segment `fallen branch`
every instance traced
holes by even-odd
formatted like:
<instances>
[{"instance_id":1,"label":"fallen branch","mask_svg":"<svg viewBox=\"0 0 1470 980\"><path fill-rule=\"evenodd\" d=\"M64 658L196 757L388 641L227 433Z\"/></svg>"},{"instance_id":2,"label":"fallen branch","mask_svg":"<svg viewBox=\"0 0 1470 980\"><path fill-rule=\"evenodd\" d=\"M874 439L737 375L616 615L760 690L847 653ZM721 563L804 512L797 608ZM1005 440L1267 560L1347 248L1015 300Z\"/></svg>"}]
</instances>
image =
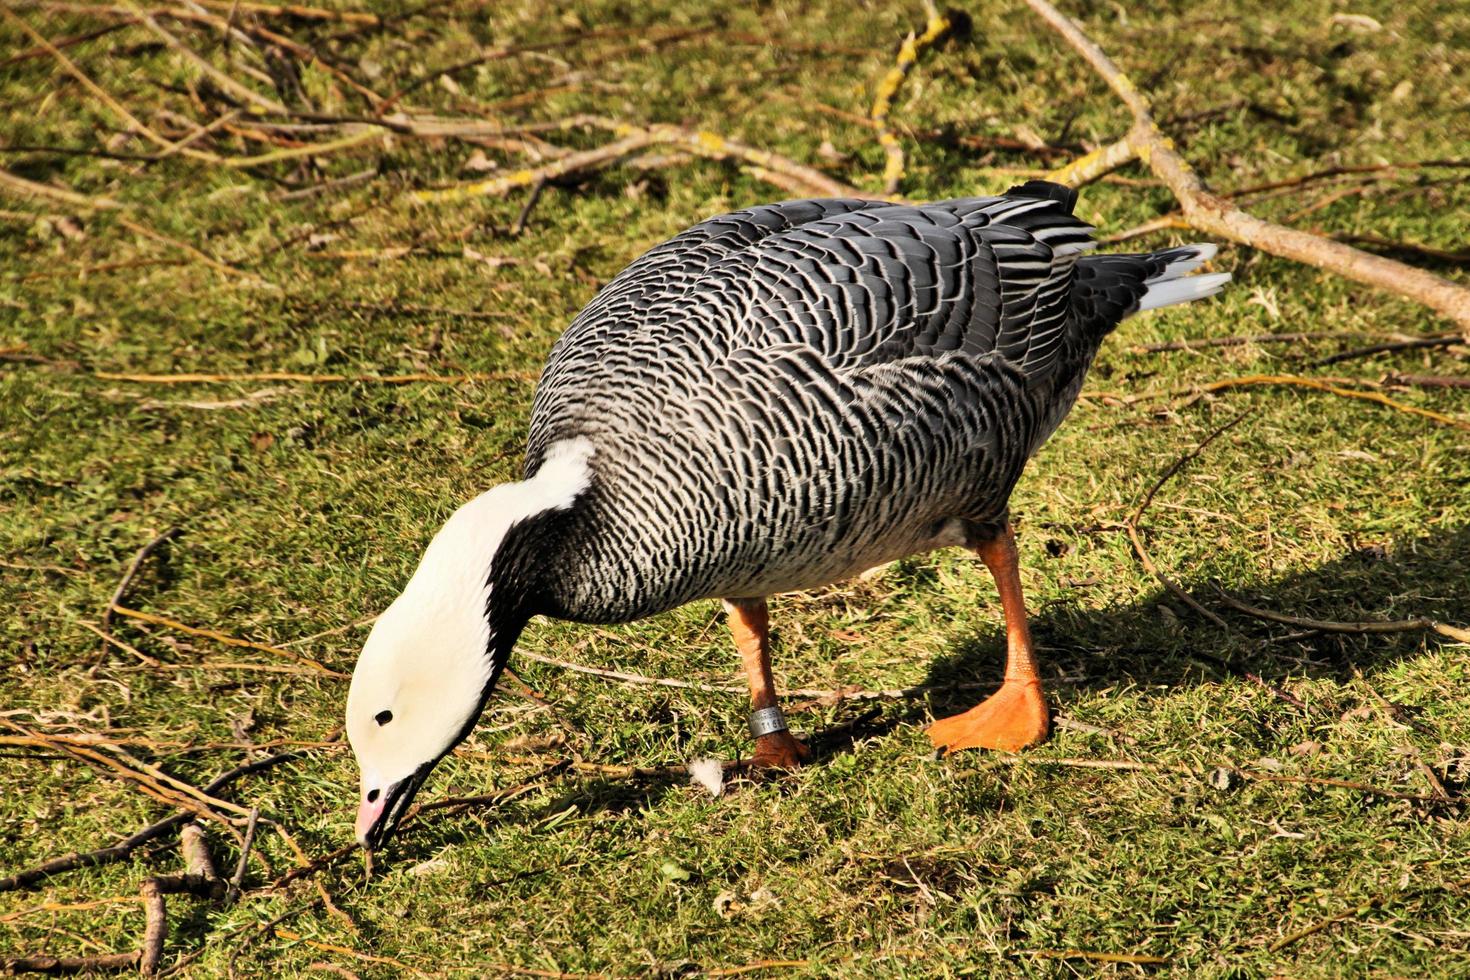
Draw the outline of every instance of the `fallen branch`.
<instances>
[{"instance_id":1,"label":"fallen branch","mask_svg":"<svg viewBox=\"0 0 1470 980\"><path fill-rule=\"evenodd\" d=\"M1410 632L1434 632L1460 643L1470 643L1470 630L1446 624L1427 618L1417 618L1408 620L1347 622L1315 619L1278 613L1250 605L1221 592L1218 600L1228 607L1256 619L1327 633L1370 635Z\"/></svg>"},{"instance_id":2,"label":"fallen branch","mask_svg":"<svg viewBox=\"0 0 1470 980\"><path fill-rule=\"evenodd\" d=\"M900 141L888 125L894 97L923 52L947 37L956 26L951 14L940 12L931 0L925 0L926 25L923 33L917 36L910 32L900 46L894 66L889 70L877 87L870 113L871 122L877 134L877 138L885 153L885 165L883 175L883 192L888 195L897 195L905 170L905 155Z\"/></svg>"},{"instance_id":3,"label":"fallen branch","mask_svg":"<svg viewBox=\"0 0 1470 980\"><path fill-rule=\"evenodd\" d=\"M1127 138L1138 155L1169 188L1180 203L1186 220L1196 229L1334 273L1414 300L1442 314L1470 336L1470 290L1440 276L1318 236L1259 219L1210 192L1154 121L1148 103L1133 82L1082 29L1047 0L1026 0L1027 4L1079 54L1111 88L1132 114L1135 122Z\"/></svg>"},{"instance_id":4,"label":"fallen branch","mask_svg":"<svg viewBox=\"0 0 1470 980\"><path fill-rule=\"evenodd\" d=\"M225 882L217 876L202 827L190 822L182 829L180 846L186 870L181 874L151 876L143 881L140 890L146 917L146 924L141 949L132 952L83 957L22 956L0 960L0 969L9 972L71 973L104 970L137 970L144 975L155 975L161 961L168 928L165 896L169 894L187 894L206 899L217 899L225 895Z\"/></svg>"}]
</instances>

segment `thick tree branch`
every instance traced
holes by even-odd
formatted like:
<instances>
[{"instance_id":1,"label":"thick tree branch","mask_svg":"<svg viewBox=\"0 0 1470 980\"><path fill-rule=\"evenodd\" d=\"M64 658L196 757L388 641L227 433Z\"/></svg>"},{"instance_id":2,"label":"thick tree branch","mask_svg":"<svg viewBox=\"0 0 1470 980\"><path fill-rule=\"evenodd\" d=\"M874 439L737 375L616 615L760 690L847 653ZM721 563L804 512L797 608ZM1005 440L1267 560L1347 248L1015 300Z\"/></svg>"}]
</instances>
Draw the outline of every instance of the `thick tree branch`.
<instances>
[{"instance_id":1,"label":"thick tree branch","mask_svg":"<svg viewBox=\"0 0 1470 980\"><path fill-rule=\"evenodd\" d=\"M1138 155L1169 188L1180 203L1186 221L1193 228L1313 266L1415 300L1442 314L1470 336L1470 290L1432 273L1325 238L1256 218L1211 192L1154 121L1146 99L1128 77L1082 29L1047 0L1025 0L1028 5L1057 32L1087 61L1132 113L1135 122L1126 140Z\"/></svg>"}]
</instances>

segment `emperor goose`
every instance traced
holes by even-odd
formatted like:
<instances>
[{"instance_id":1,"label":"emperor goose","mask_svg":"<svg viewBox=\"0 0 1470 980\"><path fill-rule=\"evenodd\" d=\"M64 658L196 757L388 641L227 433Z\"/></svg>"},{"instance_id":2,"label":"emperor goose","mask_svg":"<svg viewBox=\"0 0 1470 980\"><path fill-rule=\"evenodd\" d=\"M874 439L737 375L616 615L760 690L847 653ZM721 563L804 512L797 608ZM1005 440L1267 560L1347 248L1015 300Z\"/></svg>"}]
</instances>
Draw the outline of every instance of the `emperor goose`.
<instances>
[{"instance_id":1,"label":"emperor goose","mask_svg":"<svg viewBox=\"0 0 1470 980\"><path fill-rule=\"evenodd\" d=\"M706 220L640 257L597 294L553 347L536 391L522 481L494 487L460 507L433 539L404 590L375 623L356 666L347 703L347 731L362 772L356 834L366 848L382 847L435 764L471 731L526 622L538 614L587 623L622 623L705 598L723 598L752 693L755 766L791 767L807 757L778 708L767 643L767 595L829 584L883 562L944 546L963 545L976 551L996 579L1007 629L1007 666L1000 691L968 712L932 723L927 736L946 753L971 746L1015 750L1046 737L1049 719L1028 631L1006 503L1027 462L1071 409L1101 340L1132 313L1213 295L1229 273L1187 276L1216 252L1209 244L1146 253L1089 256L1091 228L1072 215L1075 191L1035 180L999 196L906 205L864 200L802 200L755 207Z\"/></svg>"}]
</instances>

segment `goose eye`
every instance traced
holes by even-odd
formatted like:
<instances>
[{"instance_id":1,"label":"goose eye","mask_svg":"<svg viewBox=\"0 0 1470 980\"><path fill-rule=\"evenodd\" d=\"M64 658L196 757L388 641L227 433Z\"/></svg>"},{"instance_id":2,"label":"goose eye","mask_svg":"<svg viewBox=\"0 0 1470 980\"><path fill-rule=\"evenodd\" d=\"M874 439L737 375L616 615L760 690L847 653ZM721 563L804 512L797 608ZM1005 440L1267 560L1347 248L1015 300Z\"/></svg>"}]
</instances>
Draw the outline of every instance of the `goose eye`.
<instances>
[{"instance_id":1,"label":"goose eye","mask_svg":"<svg viewBox=\"0 0 1470 980\"><path fill-rule=\"evenodd\" d=\"M375 720L379 726L385 725L393 720L393 715L391 710L382 710L374 716Z\"/></svg>"},{"instance_id":2,"label":"goose eye","mask_svg":"<svg viewBox=\"0 0 1470 980\"><path fill-rule=\"evenodd\" d=\"M380 790L375 788L367 794L367 799L369 803L376 802L380 794Z\"/></svg>"}]
</instances>

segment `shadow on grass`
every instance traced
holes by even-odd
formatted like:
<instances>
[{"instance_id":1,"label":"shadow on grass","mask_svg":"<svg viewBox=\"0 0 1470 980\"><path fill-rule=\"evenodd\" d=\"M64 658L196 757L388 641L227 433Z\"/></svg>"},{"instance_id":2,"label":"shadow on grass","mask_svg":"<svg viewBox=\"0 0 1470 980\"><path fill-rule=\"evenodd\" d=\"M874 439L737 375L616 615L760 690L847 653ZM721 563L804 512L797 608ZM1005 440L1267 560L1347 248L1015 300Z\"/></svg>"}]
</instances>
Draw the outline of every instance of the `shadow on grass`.
<instances>
[{"instance_id":1,"label":"shadow on grass","mask_svg":"<svg viewBox=\"0 0 1470 980\"><path fill-rule=\"evenodd\" d=\"M1317 633L1254 619L1219 604L1208 562L1179 583L1231 626L1227 633L1159 588L1132 605L1104 610L1087 609L1075 603L1051 603L1030 618L1046 677L1071 679L1065 684L1051 684L1052 701L1066 704L1070 690L1098 690L1121 685L1176 687L1250 673L1270 682L1299 675L1347 678L1355 668L1368 674L1442 638L1428 631L1365 635ZM1227 593L1256 607L1302 617L1348 621L1374 621L1426 617L1456 624L1470 623L1470 529L1470 525L1439 535L1399 540L1383 551L1361 550L1319 567ZM999 685L1004 663L1004 632L998 613L991 629L958 638L934 659L924 683L938 688L968 686L963 690L937 691L930 699L881 704L855 702L847 720L805 735L817 765L847 752L857 740L888 735L900 728L968 709L988 693L974 685ZM636 812L656 807L667 793L683 789L689 778L679 769L667 773L579 780L528 817L546 821L573 806L583 814ZM425 827L399 841L397 862L417 863L448 845L462 844L479 835L471 826L448 820L429 833ZM937 587L939 578L920 564L906 572L904 588L918 592Z\"/></svg>"},{"instance_id":2,"label":"shadow on grass","mask_svg":"<svg viewBox=\"0 0 1470 980\"><path fill-rule=\"evenodd\" d=\"M1385 549L1362 549L1313 569L1229 591L1214 585L1208 560L1188 573L1166 570L1188 592L1228 623L1228 632L1203 618L1161 587L1128 607L1094 610L1071 602L1051 603L1030 618L1046 678L1073 678L1066 688L1099 689L1125 684L1172 687L1249 673L1268 681L1299 675L1344 678L1356 669L1368 674L1413 652L1424 642L1435 646L1446 639L1429 630L1371 634L1327 633L1262 621L1230 609L1216 599L1223 593L1255 607L1302 618L1356 622L1426 618L1462 625L1470 622L1470 525L1435 535L1397 540ZM936 658L924 683L940 687L974 682L999 684L1004 664L1004 632L998 617L993 629L954 641L949 650ZM981 699L972 691L937 692L930 706L937 716L964 710ZM898 720L911 721L928 709L917 703Z\"/></svg>"}]
</instances>

